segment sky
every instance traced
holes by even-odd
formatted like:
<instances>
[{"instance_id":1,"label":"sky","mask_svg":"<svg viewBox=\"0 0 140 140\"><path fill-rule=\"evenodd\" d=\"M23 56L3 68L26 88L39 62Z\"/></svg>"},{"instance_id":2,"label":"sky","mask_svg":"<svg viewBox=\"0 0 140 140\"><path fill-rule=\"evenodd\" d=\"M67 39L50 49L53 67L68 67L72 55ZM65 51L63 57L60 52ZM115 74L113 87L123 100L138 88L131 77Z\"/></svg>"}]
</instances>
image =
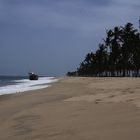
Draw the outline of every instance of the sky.
<instances>
[{"instance_id":1,"label":"sky","mask_svg":"<svg viewBox=\"0 0 140 140\"><path fill-rule=\"evenodd\" d=\"M0 75L26 75L30 72L33 71L41 75L48 76L60 76L65 75L68 71L72 71L76 70L79 65L84 58L86 54L92 51L94 52L98 47L98 44L101 43L106 36L106 30L111 29L115 26L122 26L129 22L133 23L134 27L138 28L138 21L140 17L140 0L0 0Z\"/></svg>"}]
</instances>

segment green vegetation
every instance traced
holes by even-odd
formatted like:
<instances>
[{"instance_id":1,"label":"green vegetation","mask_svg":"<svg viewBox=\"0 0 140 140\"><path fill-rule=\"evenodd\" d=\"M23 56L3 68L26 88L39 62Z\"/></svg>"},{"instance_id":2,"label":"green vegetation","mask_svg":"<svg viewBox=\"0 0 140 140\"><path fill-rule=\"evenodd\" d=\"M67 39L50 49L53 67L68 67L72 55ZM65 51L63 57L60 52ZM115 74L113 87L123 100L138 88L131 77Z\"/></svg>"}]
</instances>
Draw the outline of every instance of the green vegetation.
<instances>
[{"instance_id":1,"label":"green vegetation","mask_svg":"<svg viewBox=\"0 0 140 140\"><path fill-rule=\"evenodd\" d=\"M68 72L67 75L70 76L88 76L103 77L101 76L110 77L108 76L117 77L136 76L140 76L140 34L138 30L133 27L133 24L129 23L127 23L124 27L122 26L118 27L114 27L114 29L107 30L106 33L107 34L106 39L104 39L103 43L99 44L99 48L98 49L95 53L91 52L87 54L84 60L77 69L77 71L73 72Z\"/></svg>"}]
</instances>

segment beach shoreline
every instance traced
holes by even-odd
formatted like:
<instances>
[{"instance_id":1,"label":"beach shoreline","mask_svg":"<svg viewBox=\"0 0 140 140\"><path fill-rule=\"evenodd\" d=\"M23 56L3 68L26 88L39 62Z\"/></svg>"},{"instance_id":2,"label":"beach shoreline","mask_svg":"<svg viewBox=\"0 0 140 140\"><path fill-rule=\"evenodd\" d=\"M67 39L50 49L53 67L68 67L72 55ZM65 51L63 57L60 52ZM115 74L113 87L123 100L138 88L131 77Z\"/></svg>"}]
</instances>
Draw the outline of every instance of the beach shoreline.
<instances>
[{"instance_id":1,"label":"beach shoreline","mask_svg":"<svg viewBox=\"0 0 140 140\"><path fill-rule=\"evenodd\" d=\"M79 140L97 140L101 139L106 140L125 140L123 139L132 140L136 140L140 139L140 94L140 78L103 78L81 77L61 77L57 82L49 84L52 86L46 88L32 91L7 95L0 95L0 121L1 125L0 132L0 139L5 140L23 140L27 139L40 140L63 140L67 139L70 140L74 139Z\"/></svg>"}]
</instances>

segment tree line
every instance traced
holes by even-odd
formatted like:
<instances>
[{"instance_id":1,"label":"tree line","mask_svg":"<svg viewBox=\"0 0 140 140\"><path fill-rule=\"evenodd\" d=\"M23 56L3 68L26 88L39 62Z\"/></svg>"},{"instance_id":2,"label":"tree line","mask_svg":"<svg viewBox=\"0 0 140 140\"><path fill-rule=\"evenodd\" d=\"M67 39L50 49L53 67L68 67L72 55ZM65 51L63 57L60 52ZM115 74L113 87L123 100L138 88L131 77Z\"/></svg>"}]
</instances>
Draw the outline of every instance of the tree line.
<instances>
[{"instance_id":1,"label":"tree line","mask_svg":"<svg viewBox=\"0 0 140 140\"><path fill-rule=\"evenodd\" d=\"M76 71L67 73L68 76L88 76L103 77L101 76L108 77L119 77L136 76L136 77L140 76L140 34L138 29L135 29L132 23L127 23L126 25L117 27L117 26L112 29L106 31L106 37L107 38L103 39L103 43L100 43L96 52L91 52L86 55L84 61L80 63L80 65L77 69Z\"/></svg>"}]
</instances>

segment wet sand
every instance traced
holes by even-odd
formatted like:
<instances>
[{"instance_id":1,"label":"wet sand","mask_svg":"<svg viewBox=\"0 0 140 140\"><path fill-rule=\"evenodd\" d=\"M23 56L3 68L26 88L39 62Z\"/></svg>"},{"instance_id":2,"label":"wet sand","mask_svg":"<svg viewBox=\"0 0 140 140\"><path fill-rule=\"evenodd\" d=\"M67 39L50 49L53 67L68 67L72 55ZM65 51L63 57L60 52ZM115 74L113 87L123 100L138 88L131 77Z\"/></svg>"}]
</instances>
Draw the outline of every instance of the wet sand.
<instances>
[{"instance_id":1,"label":"wet sand","mask_svg":"<svg viewBox=\"0 0 140 140\"><path fill-rule=\"evenodd\" d=\"M140 78L92 78L76 77L74 78L66 77L64 78L60 78L60 80L52 85L51 87L44 89L22 93L14 94L10 95L0 96L0 140L139 140L140 138Z\"/></svg>"}]
</instances>

